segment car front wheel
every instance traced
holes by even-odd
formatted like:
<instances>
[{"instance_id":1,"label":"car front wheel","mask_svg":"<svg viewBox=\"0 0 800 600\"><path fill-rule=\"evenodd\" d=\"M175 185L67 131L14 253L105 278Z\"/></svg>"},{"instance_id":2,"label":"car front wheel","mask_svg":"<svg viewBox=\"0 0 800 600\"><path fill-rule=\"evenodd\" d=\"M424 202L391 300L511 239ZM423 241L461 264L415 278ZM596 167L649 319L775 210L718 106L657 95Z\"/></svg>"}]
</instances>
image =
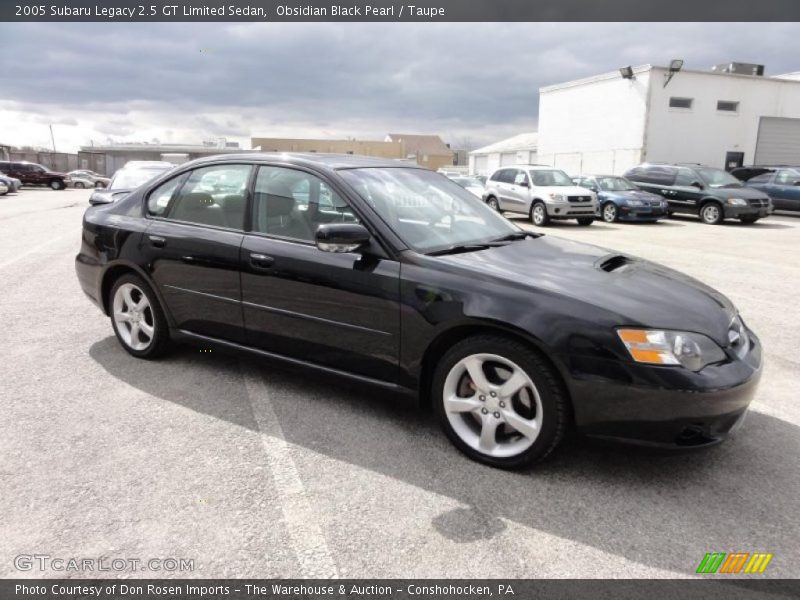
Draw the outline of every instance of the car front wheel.
<instances>
[{"instance_id":1,"label":"car front wheel","mask_svg":"<svg viewBox=\"0 0 800 600\"><path fill-rule=\"evenodd\" d=\"M61 181L57 180L53 180L49 182L49 187L54 190L59 190L63 189L66 185Z\"/></svg>"},{"instance_id":2,"label":"car front wheel","mask_svg":"<svg viewBox=\"0 0 800 600\"><path fill-rule=\"evenodd\" d=\"M724 217L722 209L716 202L709 202L702 207L700 211L700 216L704 223L712 225L720 224Z\"/></svg>"},{"instance_id":3,"label":"car front wheel","mask_svg":"<svg viewBox=\"0 0 800 600\"><path fill-rule=\"evenodd\" d=\"M547 212L546 208L543 202L538 201L533 204L531 210L530 219L533 224L539 226L546 226L549 222L549 216Z\"/></svg>"},{"instance_id":4,"label":"car front wheel","mask_svg":"<svg viewBox=\"0 0 800 600\"><path fill-rule=\"evenodd\" d=\"M603 220L608 223L612 223L616 221L618 217L618 213L616 205L609 203L603 206L602 213Z\"/></svg>"},{"instance_id":5,"label":"car front wheel","mask_svg":"<svg viewBox=\"0 0 800 600\"><path fill-rule=\"evenodd\" d=\"M157 298L148 284L137 275L131 274L120 277L115 283L111 292L110 310L113 329L120 343L127 352L138 358L154 358L164 352L169 342L169 334L167 322Z\"/></svg>"},{"instance_id":6,"label":"car front wheel","mask_svg":"<svg viewBox=\"0 0 800 600\"><path fill-rule=\"evenodd\" d=\"M471 337L455 345L446 353L437 366L433 380L432 393L442 427L453 444L473 460L501 468L516 468L531 464L544 458L554 450L563 437L567 421L567 400L555 372L539 354L518 341L494 335Z\"/></svg>"},{"instance_id":7,"label":"car front wheel","mask_svg":"<svg viewBox=\"0 0 800 600\"><path fill-rule=\"evenodd\" d=\"M497 199L494 197L491 197L487 198L486 203L489 207L495 211L499 212L500 208Z\"/></svg>"}]
</instances>

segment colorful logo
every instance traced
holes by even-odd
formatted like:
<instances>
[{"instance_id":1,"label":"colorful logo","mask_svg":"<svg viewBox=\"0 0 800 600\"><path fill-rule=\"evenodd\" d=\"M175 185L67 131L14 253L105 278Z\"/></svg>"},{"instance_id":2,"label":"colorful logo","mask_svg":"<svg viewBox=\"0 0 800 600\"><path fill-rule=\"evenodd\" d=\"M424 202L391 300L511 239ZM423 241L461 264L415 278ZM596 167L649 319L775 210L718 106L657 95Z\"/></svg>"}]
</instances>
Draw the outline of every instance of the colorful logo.
<instances>
[{"instance_id":1,"label":"colorful logo","mask_svg":"<svg viewBox=\"0 0 800 600\"><path fill-rule=\"evenodd\" d=\"M718 552L716 553L706 553L699 565L696 571L697 573L710 574L719 573L724 574L755 573L763 573L773 557L772 553L727 553Z\"/></svg>"}]
</instances>

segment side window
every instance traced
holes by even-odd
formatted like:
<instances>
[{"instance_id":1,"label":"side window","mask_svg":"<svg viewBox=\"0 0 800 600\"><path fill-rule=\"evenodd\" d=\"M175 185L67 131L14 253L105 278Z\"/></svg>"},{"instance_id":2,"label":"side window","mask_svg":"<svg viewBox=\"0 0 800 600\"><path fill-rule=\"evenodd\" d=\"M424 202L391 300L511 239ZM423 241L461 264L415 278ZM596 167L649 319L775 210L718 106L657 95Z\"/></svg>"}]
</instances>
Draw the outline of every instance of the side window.
<instances>
[{"instance_id":1,"label":"side window","mask_svg":"<svg viewBox=\"0 0 800 600\"><path fill-rule=\"evenodd\" d=\"M197 169L192 172L173 201L166 218L204 225L243 229L247 186L251 169L250 165L231 164L233 165L219 165Z\"/></svg>"},{"instance_id":2,"label":"side window","mask_svg":"<svg viewBox=\"0 0 800 600\"><path fill-rule=\"evenodd\" d=\"M521 170L514 170L514 185L522 185L528 182L528 178L526 173Z\"/></svg>"},{"instance_id":3,"label":"side window","mask_svg":"<svg viewBox=\"0 0 800 600\"><path fill-rule=\"evenodd\" d=\"M639 180L647 183L651 183L661 185L673 185L676 178L676 173L674 169L669 167L655 166L650 166L645 169Z\"/></svg>"},{"instance_id":4,"label":"side window","mask_svg":"<svg viewBox=\"0 0 800 600\"><path fill-rule=\"evenodd\" d=\"M674 185L678 186L689 187L694 183L700 181L700 178L689 169L679 169L676 177Z\"/></svg>"},{"instance_id":5,"label":"side window","mask_svg":"<svg viewBox=\"0 0 800 600\"><path fill-rule=\"evenodd\" d=\"M779 185L794 185L800 178L800 174L787 170L782 170L777 173L775 180L775 183Z\"/></svg>"},{"instance_id":6,"label":"side window","mask_svg":"<svg viewBox=\"0 0 800 600\"><path fill-rule=\"evenodd\" d=\"M499 170L495 172L494 172L489 179L491 181L501 181L501 177L503 172L503 170Z\"/></svg>"},{"instance_id":7,"label":"side window","mask_svg":"<svg viewBox=\"0 0 800 600\"><path fill-rule=\"evenodd\" d=\"M323 181L314 175L303 171L281 167L264 166L259 168L256 180L253 207L253 231L266 234L313 242L317 228L320 224L336 222L348 222L355 223L360 222L345 201Z\"/></svg>"},{"instance_id":8,"label":"side window","mask_svg":"<svg viewBox=\"0 0 800 600\"><path fill-rule=\"evenodd\" d=\"M150 216L164 216L171 200L185 176L183 175L172 179L162 184L149 194L147 204L147 211Z\"/></svg>"},{"instance_id":9,"label":"side window","mask_svg":"<svg viewBox=\"0 0 800 600\"><path fill-rule=\"evenodd\" d=\"M769 183L773 174L774 173L768 172L769 173L764 173L751 178L746 181L744 185L748 185L751 183Z\"/></svg>"}]
</instances>

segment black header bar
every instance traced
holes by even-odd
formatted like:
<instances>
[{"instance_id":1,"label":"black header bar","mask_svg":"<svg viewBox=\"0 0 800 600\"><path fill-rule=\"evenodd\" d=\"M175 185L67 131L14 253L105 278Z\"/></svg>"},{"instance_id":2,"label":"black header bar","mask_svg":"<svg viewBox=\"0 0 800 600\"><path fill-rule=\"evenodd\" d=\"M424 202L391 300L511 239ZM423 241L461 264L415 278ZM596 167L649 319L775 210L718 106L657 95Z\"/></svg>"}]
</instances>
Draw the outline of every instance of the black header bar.
<instances>
[{"instance_id":1,"label":"black header bar","mask_svg":"<svg viewBox=\"0 0 800 600\"><path fill-rule=\"evenodd\" d=\"M413 2L378 0L282 0L0 0L0 21L123 22L199 22L203 21L258 22L515 22L737 22L789 22L800 21L800 2L796 0L760 0L756 2L739 2L731 0L440 0Z\"/></svg>"}]
</instances>

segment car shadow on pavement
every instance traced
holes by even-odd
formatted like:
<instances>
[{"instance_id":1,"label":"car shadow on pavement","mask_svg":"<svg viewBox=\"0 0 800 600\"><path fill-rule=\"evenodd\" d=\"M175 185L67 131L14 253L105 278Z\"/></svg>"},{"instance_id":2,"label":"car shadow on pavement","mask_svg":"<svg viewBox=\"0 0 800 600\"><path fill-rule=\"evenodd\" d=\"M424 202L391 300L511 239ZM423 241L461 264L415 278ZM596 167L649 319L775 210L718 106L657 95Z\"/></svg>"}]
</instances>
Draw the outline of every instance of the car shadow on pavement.
<instances>
[{"instance_id":1,"label":"car shadow on pavement","mask_svg":"<svg viewBox=\"0 0 800 600\"><path fill-rule=\"evenodd\" d=\"M742 430L725 444L698 451L671 453L600 443L576 437L568 439L546 462L525 471L501 471L470 461L453 448L441 432L431 411L418 408L407 398L331 376L308 371L287 370L273 362L222 354L210 359L195 348L180 348L161 361L141 361L128 356L111 336L93 345L89 353L110 375L160 399L257 431L250 402L270 401L288 443L453 499L463 506L437 515L430 524L437 533L457 543L469 543L502 535L511 522L622 557L630 561L682 575L692 575L706 552L774 552L770 570L788 576L796 567L800 522L797 518L800 476L796 458L800 455L800 427L751 410ZM270 400L248 398L243 375L262 377ZM208 386L215 381L225 384L213 389Z\"/></svg>"}]
</instances>

